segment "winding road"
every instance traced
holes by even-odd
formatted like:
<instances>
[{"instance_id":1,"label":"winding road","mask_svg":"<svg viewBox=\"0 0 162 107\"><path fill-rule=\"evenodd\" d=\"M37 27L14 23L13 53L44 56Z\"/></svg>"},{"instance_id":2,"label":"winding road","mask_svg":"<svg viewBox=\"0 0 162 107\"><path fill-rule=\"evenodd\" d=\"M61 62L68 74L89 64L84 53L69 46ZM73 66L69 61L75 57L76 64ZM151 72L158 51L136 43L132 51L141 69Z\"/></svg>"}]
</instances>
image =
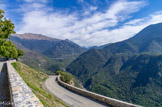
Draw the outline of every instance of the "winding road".
<instances>
[{"instance_id":1,"label":"winding road","mask_svg":"<svg viewBox=\"0 0 162 107\"><path fill-rule=\"evenodd\" d=\"M46 80L45 85L46 89L50 92L55 96L62 100L69 105L73 107L107 107L107 105L105 105L90 99L79 95L72 92L59 85L56 80L56 77L58 76L48 76L50 77Z\"/></svg>"}]
</instances>

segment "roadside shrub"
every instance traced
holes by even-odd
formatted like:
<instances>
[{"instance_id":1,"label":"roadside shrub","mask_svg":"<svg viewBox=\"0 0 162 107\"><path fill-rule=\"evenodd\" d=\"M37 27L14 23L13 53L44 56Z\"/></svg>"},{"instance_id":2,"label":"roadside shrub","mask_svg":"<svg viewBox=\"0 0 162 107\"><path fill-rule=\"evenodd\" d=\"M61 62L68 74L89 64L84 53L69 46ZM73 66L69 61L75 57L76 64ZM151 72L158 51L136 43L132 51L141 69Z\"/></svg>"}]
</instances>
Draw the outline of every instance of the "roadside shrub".
<instances>
[{"instance_id":1,"label":"roadside shrub","mask_svg":"<svg viewBox=\"0 0 162 107\"><path fill-rule=\"evenodd\" d=\"M61 78L60 76L61 81L62 81L69 84L73 77L72 74L71 74L67 72L61 72Z\"/></svg>"},{"instance_id":2,"label":"roadside shrub","mask_svg":"<svg viewBox=\"0 0 162 107\"><path fill-rule=\"evenodd\" d=\"M61 75L62 71L58 70L57 72L56 70L56 75Z\"/></svg>"}]
</instances>

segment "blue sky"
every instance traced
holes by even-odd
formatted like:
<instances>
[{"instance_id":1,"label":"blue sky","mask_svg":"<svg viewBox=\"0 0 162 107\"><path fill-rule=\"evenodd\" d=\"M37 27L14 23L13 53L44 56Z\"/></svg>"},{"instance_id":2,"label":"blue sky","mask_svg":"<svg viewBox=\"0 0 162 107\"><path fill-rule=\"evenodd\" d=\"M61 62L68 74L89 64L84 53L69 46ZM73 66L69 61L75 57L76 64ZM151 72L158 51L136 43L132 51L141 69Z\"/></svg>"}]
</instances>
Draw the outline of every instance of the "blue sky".
<instances>
[{"instance_id":1,"label":"blue sky","mask_svg":"<svg viewBox=\"0 0 162 107\"><path fill-rule=\"evenodd\" d=\"M162 22L162 0L1 0L0 8L5 11L5 16L13 21L15 25L15 31L20 34L25 33L31 33L42 34L51 37L61 39L68 39L82 46L86 46L86 47L90 46L99 45L121 41L129 38L133 36L145 27L149 25Z\"/></svg>"}]
</instances>

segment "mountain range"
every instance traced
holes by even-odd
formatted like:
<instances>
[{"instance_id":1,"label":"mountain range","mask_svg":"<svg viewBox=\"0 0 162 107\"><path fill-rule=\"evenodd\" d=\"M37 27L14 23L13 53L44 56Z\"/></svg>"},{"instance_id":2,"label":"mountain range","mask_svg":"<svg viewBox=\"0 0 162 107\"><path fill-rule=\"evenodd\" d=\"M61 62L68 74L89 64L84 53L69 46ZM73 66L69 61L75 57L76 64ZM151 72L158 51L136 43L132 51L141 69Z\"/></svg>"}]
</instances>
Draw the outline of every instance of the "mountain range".
<instances>
[{"instance_id":1,"label":"mountain range","mask_svg":"<svg viewBox=\"0 0 162 107\"><path fill-rule=\"evenodd\" d=\"M86 89L103 95L136 104L142 105L148 107L162 107L162 44L162 23L157 24L151 25L145 28L137 34L129 39L120 42L108 44L101 46L95 46L88 49L82 47L69 40L63 40L52 38L39 34L26 33L24 34L13 34L10 36L16 47L24 51L24 56L19 60L32 67L40 70L50 74L58 70L67 71L71 73L80 80Z\"/></svg>"},{"instance_id":2,"label":"mountain range","mask_svg":"<svg viewBox=\"0 0 162 107\"><path fill-rule=\"evenodd\" d=\"M63 40L52 38L39 34L26 33L24 34L12 34L9 38L13 41L17 48L18 48L24 51L25 54L24 55L20 60L24 63L30 66L41 70L44 71L52 73L58 70L64 70L66 66L78 56L82 53L86 51L86 49L80 46L69 40Z\"/></svg>"},{"instance_id":3,"label":"mountain range","mask_svg":"<svg viewBox=\"0 0 162 107\"><path fill-rule=\"evenodd\" d=\"M83 84L85 88L91 91L114 98L141 105L148 107L162 107L162 22L157 24L151 25L145 28L133 37L129 39L120 42L114 43L107 45L103 48L95 49L93 48L89 50L82 54L71 63L66 69L69 72L76 76Z\"/></svg>"}]
</instances>

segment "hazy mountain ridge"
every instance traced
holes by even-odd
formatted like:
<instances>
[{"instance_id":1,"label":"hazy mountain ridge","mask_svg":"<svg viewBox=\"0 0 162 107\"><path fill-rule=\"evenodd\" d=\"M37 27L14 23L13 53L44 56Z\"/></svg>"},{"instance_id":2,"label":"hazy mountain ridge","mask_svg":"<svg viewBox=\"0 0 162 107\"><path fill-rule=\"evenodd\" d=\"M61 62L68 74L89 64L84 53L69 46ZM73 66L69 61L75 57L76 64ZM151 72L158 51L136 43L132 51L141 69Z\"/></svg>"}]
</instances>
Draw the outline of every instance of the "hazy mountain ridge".
<instances>
[{"instance_id":1,"label":"hazy mountain ridge","mask_svg":"<svg viewBox=\"0 0 162 107\"><path fill-rule=\"evenodd\" d=\"M162 61L161 57L162 55L162 23L158 23L160 24L151 25L147 27L133 37L129 39L124 41L111 44L107 46L102 49L92 49L81 55L67 67L67 71L73 74L79 78L83 83L86 88L92 91L105 95L119 99L134 103L139 104L146 106L155 106L159 107L162 106L161 100L162 98L162 84L162 78L161 73L162 65L161 67Z\"/></svg>"},{"instance_id":2,"label":"hazy mountain ridge","mask_svg":"<svg viewBox=\"0 0 162 107\"><path fill-rule=\"evenodd\" d=\"M50 48L54 47L52 46L54 45L58 42L62 41L60 40L55 40L54 38L54 41L46 39L39 39L41 38L37 39L36 38L36 37L32 37L29 39L30 38L26 39L27 38L22 35L20 36L22 37L14 36L16 35L11 35L11 40L15 42L19 43L23 46L28 49L36 52L41 53L49 49ZM32 36L35 36L33 33ZM37 36L37 34L35 35Z\"/></svg>"},{"instance_id":3,"label":"hazy mountain ridge","mask_svg":"<svg viewBox=\"0 0 162 107\"><path fill-rule=\"evenodd\" d=\"M72 57L74 52L76 54L78 55L86 50L87 49L83 48L76 44L66 39L67 40L61 40L48 37L38 34L26 33L24 34L19 34L11 35L11 40L15 42L19 43L23 46L28 49L45 55L50 55L48 56L56 58L59 57L63 57L63 53L66 57L67 53L70 58L70 54Z\"/></svg>"},{"instance_id":4,"label":"hazy mountain ridge","mask_svg":"<svg viewBox=\"0 0 162 107\"><path fill-rule=\"evenodd\" d=\"M63 40L52 38L39 34L26 33L24 34L14 34L10 36L11 39L17 47L18 48L23 50L25 54L24 55L20 60L26 64L33 67L43 70L55 71L60 69L63 70L65 69L66 65L67 65L72 61L79 55L85 51L87 50L72 42L66 39L67 40Z\"/></svg>"},{"instance_id":5,"label":"hazy mountain ridge","mask_svg":"<svg viewBox=\"0 0 162 107\"><path fill-rule=\"evenodd\" d=\"M25 39L34 40L32 39L37 40L43 40L56 41L61 41L59 39L48 37L44 35L40 34L26 33L22 34L12 34L12 36L17 37L21 39Z\"/></svg>"},{"instance_id":6,"label":"hazy mountain ridge","mask_svg":"<svg viewBox=\"0 0 162 107\"><path fill-rule=\"evenodd\" d=\"M86 49L81 47L78 45L68 40L63 40L59 42L55 45L47 50L48 51L43 52L43 54L50 57L59 58L63 58L71 56L76 56L81 53L83 53Z\"/></svg>"}]
</instances>

